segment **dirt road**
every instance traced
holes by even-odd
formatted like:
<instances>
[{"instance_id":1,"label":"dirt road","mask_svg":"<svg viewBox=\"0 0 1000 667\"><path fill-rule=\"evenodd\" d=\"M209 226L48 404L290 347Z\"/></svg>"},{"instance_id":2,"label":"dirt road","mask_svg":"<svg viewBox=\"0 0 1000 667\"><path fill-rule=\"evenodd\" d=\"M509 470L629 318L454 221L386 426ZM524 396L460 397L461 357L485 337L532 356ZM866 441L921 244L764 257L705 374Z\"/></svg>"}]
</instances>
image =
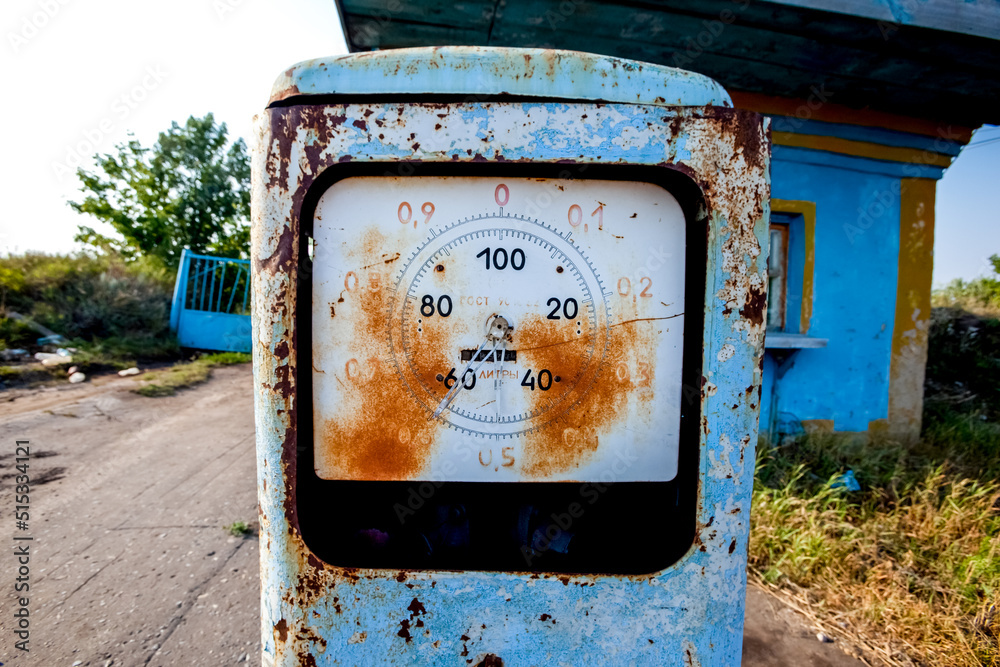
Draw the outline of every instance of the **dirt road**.
<instances>
[{"instance_id":1,"label":"dirt road","mask_svg":"<svg viewBox=\"0 0 1000 667\"><path fill-rule=\"evenodd\" d=\"M118 379L42 391L0 394L0 540L5 542L0 563L0 664L7 666L215 666L259 664L258 553L256 537L233 537L223 527L238 521L256 524L255 456L250 367L217 368L209 383L170 398L146 399L128 391L138 380ZM749 593L744 666L847 667L863 664L845 656L834 644L823 644L796 615L759 590ZM14 548L29 549L29 654L15 649L15 613L19 606L13 587L18 571ZM17 530L14 515L16 439L30 441L30 516L26 530Z\"/></svg>"}]
</instances>

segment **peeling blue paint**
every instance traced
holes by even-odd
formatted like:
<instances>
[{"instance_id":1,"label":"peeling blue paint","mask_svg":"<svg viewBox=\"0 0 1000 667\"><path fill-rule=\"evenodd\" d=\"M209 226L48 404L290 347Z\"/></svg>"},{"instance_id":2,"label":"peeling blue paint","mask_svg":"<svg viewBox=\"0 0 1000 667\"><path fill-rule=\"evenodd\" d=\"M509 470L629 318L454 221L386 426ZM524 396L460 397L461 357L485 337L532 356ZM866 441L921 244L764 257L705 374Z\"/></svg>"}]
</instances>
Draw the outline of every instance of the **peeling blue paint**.
<instances>
[{"instance_id":1,"label":"peeling blue paint","mask_svg":"<svg viewBox=\"0 0 1000 667\"><path fill-rule=\"evenodd\" d=\"M740 665L750 504L758 423L758 395L764 332L763 316L770 178L766 121L755 114L710 108L671 108L650 104L476 102L439 104L353 103L300 108L299 122L321 129L323 151L305 156L307 142L285 128L292 117L285 108L272 108L257 119L253 165L254 361L261 544L263 665L479 664L490 654L509 664L587 665L598 655L603 664L734 666ZM493 572L347 570L319 562L303 541L294 516L297 443L295 382L305 381L309 372L297 372L295 307L310 296L296 293L299 261L296 248L302 189L346 155L351 163L405 161L471 163L475 156L524 163L622 164L681 170L703 189L709 216L706 264L706 282L703 339L703 386L699 388L703 421L699 439L697 533L689 552L671 567L645 576L563 575ZM316 76L296 79L318 93L340 79ZM437 76L420 78L423 93L447 85ZM337 61L348 81L364 60ZM634 65L624 71L649 71L648 66ZM597 79L575 82L583 90ZM355 122L367 124L367 131L357 132Z\"/></svg>"},{"instance_id":2,"label":"peeling blue paint","mask_svg":"<svg viewBox=\"0 0 1000 667\"><path fill-rule=\"evenodd\" d=\"M729 96L719 84L703 75L674 68L579 52L542 49L516 49L492 47L438 47L430 48L398 49L310 60L295 65L278 78L272 90L272 102L304 95L410 95L473 96L469 101L500 96L615 102L669 106L732 106Z\"/></svg>"}]
</instances>

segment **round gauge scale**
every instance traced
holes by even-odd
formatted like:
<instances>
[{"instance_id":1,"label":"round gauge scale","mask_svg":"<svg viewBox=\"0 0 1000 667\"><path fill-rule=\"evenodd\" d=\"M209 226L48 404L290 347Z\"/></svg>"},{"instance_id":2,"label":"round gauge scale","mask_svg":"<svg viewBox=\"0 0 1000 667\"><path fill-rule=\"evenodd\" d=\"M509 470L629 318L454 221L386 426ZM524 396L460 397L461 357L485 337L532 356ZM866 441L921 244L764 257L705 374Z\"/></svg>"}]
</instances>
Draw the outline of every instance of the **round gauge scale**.
<instances>
[{"instance_id":1,"label":"round gauge scale","mask_svg":"<svg viewBox=\"0 0 1000 667\"><path fill-rule=\"evenodd\" d=\"M426 176L358 176L336 182L318 199L313 226L312 364L315 473L323 479L405 481L670 481L677 473L683 339L685 220L679 204L665 188L649 183L613 180Z\"/></svg>"}]
</instances>

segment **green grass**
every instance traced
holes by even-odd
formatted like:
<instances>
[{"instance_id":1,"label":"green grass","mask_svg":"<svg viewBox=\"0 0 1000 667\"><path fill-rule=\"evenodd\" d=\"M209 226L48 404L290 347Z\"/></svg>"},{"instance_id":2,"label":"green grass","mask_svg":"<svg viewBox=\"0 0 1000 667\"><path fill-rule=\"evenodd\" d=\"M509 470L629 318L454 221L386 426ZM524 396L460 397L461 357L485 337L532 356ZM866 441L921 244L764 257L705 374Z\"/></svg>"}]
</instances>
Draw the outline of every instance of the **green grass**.
<instances>
[{"instance_id":1,"label":"green grass","mask_svg":"<svg viewBox=\"0 0 1000 667\"><path fill-rule=\"evenodd\" d=\"M918 443L901 443L886 437L807 436L759 446L751 517L750 576L794 598L827 628L864 648L872 664L966 667L1000 666L1000 320L952 308L937 308L932 312L924 408L924 431ZM862 490L852 493L833 484L846 470L853 470Z\"/></svg>"},{"instance_id":2,"label":"green grass","mask_svg":"<svg viewBox=\"0 0 1000 667\"><path fill-rule=\"evenodd\" d=\"M134 334L129 336L89 340L75 339L69 346L78 349L73 354L74 363L93 371L105 369L110 370L120 370L150 363L177 360L181 353L181 348L175 337L157 337Z\"/></svg>"},{"instance_id":3,"label":"green grass","mask_svg":"<svg viewBox=\"0 0 1000 667\"><path fill-rule=\"evenodd\" d=\"M205 381L210 377L212 368L220 366L247 363L251 361L251 355L243 353L227 352L222 352L204 355L190 362L176 364L169 369L148 374L146 377L147 383L133 391L147 397L160 397L174 395L178 390L194 386Z\"/></svg>"},{"instance_id":4,"label":"green grass","mask_svg":"<svg viewBox=\"0 0 1000 667\"><path fill-rule=\"evenodd\" d=\"M968 415L952 414L929 422L922 442L912 446L888 440L811 436L759 448L753 501L749 561L751 576L766 583L793 590L804 590L811 610L889 665L911 664L898 656L904 654L919 664L951 667L1000 665L1000 562L1000 426ZM852 469L863 490L854 493L833 485L838 476Z\"/></svg>"},{"instance_id":5,"label":"green grass","mask_svg":"<svg viewBox=\"0 0 1000 667\"><path fill-rule=\"evenodd\" d=\"M64 382L67 378L67 369L72 366L89 376L105 372L115 372L137 366L144 367L149 364L177 359L181 354L181 349L175 337L161 338L137 335L89 341L77 339L67 342L64 347L73 349L71 362L55 366L45 366L32 362L25 364L11 364L0 367L0 383L5 387L33 386L53 382ZM0 317L0 327L9 320ZM32 349L39 349L31 345L26 345Z\"/></svg>"},{"instance_id":6,"label":"green grass","mask_svg":"<svg viewBox=\"0 0 1000 667\"><path fill-rule=\"evenodd\" d=\"M48 367L34 364L30 366L0 366L0 384L5 387L16 386L32 386L56 380L65 381L67 377L66 366Z\"/></svg>"},{"instance_id":7,"label":"green grass","mask_svg":"<svg viewBox=\"0 0 1000 667\"><path fill-rule=\"evenodd\" d=\"M224 527L225 530L235 537L243 537L254 534L251 526L245 522L241 521L236 521Z\"/></svg>"},{"instance_id":8,"label":"green grass","mask_svg":"<svg viewBox=\"0 0 1000 667\"><path fill-rule=\"evenodd\" d=\"M5 317L0 317L0 349L9 349L26 348L34 344L41 335L29 326L21 322Z\"/></svg>"}]
</instances>

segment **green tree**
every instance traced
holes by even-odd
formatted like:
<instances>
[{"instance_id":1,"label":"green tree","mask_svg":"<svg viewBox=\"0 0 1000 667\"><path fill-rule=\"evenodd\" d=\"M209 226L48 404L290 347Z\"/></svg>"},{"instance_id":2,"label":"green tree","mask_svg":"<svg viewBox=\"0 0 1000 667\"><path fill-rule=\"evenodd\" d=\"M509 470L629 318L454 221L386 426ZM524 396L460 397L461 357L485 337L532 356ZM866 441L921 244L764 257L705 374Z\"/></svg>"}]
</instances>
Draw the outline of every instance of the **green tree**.
<instances>
[{"instance_id":1,"label":"green tree","mask_svg":"<svg viewBox=\"0 0 1000 667\"><path fill-rule=\"evenodd\" d=\"M97 155L95 172L78 169L84 200L69 203L78 212L88 214L109 225L116 234L105 235L88 226L80 226L75 240L130 258L141 256L157 258L172 269L178 265L182 248L187 247L193 252L245 258L249 250L250 168L245 144L241 138L229 144L225 122L217 126L211 113L202 118L190 117L182 127L174 121L166 132L162 132L152 148L145 148L135 138L116 146L116 154Z\"/></svg>"}]
</instances>

